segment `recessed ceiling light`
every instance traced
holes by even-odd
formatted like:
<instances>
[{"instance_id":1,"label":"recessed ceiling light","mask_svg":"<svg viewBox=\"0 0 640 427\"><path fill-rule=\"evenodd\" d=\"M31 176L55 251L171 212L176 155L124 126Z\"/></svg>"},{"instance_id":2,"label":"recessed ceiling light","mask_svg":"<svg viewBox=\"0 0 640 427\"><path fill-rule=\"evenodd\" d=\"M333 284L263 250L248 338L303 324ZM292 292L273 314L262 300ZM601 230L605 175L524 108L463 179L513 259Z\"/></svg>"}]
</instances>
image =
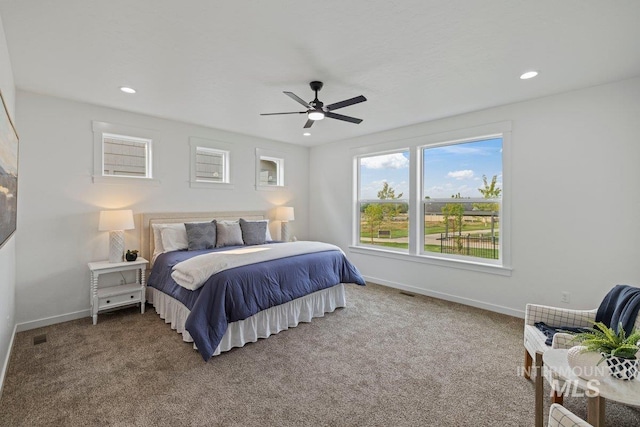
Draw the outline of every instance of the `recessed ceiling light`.
<instances>
[{"instance_id":1,"label":"recessed ceiling light","mask_svg":"<svg viewBox=\"0 0 640 427\"><path fill-rule=\"evenodd\" d=\"M520 79L526 80L524 79L530 79L537 76L539 72L535 71L530 71L523 73L520 77Z\"/></svg>"},{"instance_id":2,"label":"recessed ceiling light","mask_svg":"<svg viewBox=\"0 0 640 427\"><path fill-rule=\"evenodd\" d=\"M136 90L132 88L122 86L124 87L120 87L120 89L121 91L129 94L133 94L136 93Z\"/></svg>"},{"instance_id":3,"label":"recessed ceiling light","mask_svg":"<svg viewBox=\"0 0 640 427\"><path fill-rule=\"evenodd\" d=\"M308 132L303 133L304 136L308 136L312 135Z\"/></svg>"}]
</instances>

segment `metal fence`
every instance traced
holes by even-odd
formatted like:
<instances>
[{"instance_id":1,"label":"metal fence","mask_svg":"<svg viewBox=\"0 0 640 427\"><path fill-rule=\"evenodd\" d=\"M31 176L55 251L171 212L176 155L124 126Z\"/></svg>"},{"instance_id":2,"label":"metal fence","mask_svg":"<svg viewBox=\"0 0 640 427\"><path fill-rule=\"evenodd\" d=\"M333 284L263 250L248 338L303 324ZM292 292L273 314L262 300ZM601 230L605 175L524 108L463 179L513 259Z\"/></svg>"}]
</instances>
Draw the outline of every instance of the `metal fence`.
<instances>
[{"instance_id":1,"label":"metal fence","mask_svg":"<svg viewBox=\"0 0 640 427\"><path fill-rule=\"evenodd\" d=\"M486 236L475 234L457 235L442 233L440 239L441 253L459 254L483 258L498 259L499 255L499 241L498 237Z\"/></svg>"}]
</instances>

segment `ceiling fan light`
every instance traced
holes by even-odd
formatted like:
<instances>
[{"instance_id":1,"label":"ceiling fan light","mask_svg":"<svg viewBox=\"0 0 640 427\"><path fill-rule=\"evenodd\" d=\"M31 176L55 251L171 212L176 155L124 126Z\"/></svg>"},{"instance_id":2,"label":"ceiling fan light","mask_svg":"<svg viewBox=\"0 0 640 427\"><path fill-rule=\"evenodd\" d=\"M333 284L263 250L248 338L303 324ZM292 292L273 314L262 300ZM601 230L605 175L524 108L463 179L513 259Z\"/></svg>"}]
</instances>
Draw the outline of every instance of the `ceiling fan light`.
<instances>
[{"instance_id":1,"label":"ceiling fan light","mask_svg":"<svg viewBox=\"0 0 640 427\"><path fill-rule=\"evenodd\" d=\"M308 119L313 120L315 121L324 119L325 115L324 112L315 110L316 111L310 111L308 114Z\"/></svg>"}]
</instances>

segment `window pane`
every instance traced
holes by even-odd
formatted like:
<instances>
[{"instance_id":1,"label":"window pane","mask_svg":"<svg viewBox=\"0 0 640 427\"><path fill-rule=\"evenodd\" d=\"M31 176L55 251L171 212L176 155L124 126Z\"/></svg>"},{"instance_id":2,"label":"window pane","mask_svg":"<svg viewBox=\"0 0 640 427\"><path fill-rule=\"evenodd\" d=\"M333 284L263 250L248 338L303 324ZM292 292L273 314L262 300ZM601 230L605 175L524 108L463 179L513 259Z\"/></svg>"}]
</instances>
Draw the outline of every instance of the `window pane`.
<instances>
[{"instance_id":1,"label":"window pane","mask_svg":"<svg viewBox=\"0 0 640 427\"><path fill-rule=\"evenodd\" d=\"M259 185L276 186L284 186L282 178L283 174L282 167L282 159L266 157L260 156L260 164Z\"/></svg>"},{"instance_id":2,"label":"window pane","mask_svg":"<svg viewBox=\"0 0 640 427\"><path fill-rule=\"evenodd\" d=\"M499 238L502 188L502 138L492 138L483 140L423 149L423 191L425 231L424 244L424 252L451 254L490 259L500 259L500 242Z\"/></svg>"},{"instance_id":3,"label":"window pane","mask_svg":"<svg viewBox=\"0 0 640 427\"><path fill-rule=\"evenodd\" d=\"M149 140L146 140L116 135L103 134L103 175L148 177L147 167L148 163L147 157Z\"/></svg>"},{"instance_id":4,"label":"window pane","mask_svg":"<svg viewBox=\"0 0 640 427\"><path fill-rule=\"evenodd\" d=\"M500 199L493 199L491 204L485 199L469 199L462 202L450 199L432 199L424 202L425 222L425 235L424 248L425 252L443 253L491 259L499 259L499 252L500 246L499 235Z\"/></svg>"},{"instance_id":5,"label":"window pane","mask_svg":"<svg viewBox=\"0 0 640 427\"><path fill-rule=\"evenodd\" d=\"M409 151L403 151L389 154L364 157L359 159L359 210L360 216L359 243L364 244L396 249L407 250L409 246L409 238L408 234L409 226L408 210L409 182Z\"/></svg>"},{"instance_id":6,"label":"window pane","mask_svg":"<svg viewBox=\"0 0 640 427\"><path fill-rule=\"evenodd\" d=\"M226 153L222 151L214 150L201 147L197 147L196 150L195 177L197 181L218 182L226 182L225 177Z\"/></svg>"}]
</instances>

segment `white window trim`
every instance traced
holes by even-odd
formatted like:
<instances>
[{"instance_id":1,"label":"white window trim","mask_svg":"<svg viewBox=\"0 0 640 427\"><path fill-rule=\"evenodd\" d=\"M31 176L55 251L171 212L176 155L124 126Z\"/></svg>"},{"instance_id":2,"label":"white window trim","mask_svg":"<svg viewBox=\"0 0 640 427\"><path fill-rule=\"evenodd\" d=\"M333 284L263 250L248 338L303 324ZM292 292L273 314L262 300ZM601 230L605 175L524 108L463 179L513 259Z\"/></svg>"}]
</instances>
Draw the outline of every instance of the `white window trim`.
<instances>
[{"instance_id":1,"label":"white window trim","mask_svg":"<svg viewBox=\"0 0 640 427\"><path fill-rule=\"evenodd\" d=\"M353 157L352 214L352 243L349 247L352 252L356 253L415 262L459 269L509 276L512 272L511 247L511 134L512 124L510 120L472 127L387 142L373 146L360 147L350 150ZM435 255L421 252L422 237L420 233L424 233L424 223L419 220L424 208L416 194L421 195L423 191L421 178L422 162L421 150L425 147L432 147L466 141L480 140L499 136L503 138L502 156L502 209L500 221L501 251L501 265L480 261L480 258ZM409 208L409 251L392 250L381 247L366 246L359 243L359 201L360 174L359 167L359 158L408 150L410 150L410 182L414 184L415 189L410 187Z\"/></svg>"},{"instance_id":2,"label":"white window trim","mask_svg":"<svg viewBox=\"0 0 640 427\"><path fill-rule=\"evenodd\" d=\"M255 186L256 190L269 191L278 191L286 188L285 173L285 156L283 153L275 151L258 148L256 148L255 177ZM278 162L278 176L277 181L280 185L262 185L260 182L260 161L263 159Z\"/></svg>"},{"instance_id":3,"label":"white window trim","mask_svg":"<svg viewBox=\"0 0 640 427\"><path fill-rule=\"evenodd\" d=\"M234 170L231 153L232 149L232 145L227 143L196 137L189 137L190 153L190 178L189 183L191 188L201 188L216 189L233 190L235 187L233 183ZM196 156L197 148L204 148L225 153L224 159L225 163L225 182L212 182L196 179Z\"/></svg>"},{"instance_id":4,"label":"white window trim","mask_svg":"<svg viewBox=\"0 0 640 427\"><path fill-rule=\"evenodd\" d=\"M147 185L157 185L161 182L154 177L157 173L156 162L156 156L154 152L154 148L160 139L159 133L157 131L129 126L97 121L92 121L92 128L94 136L94 168L92 178L93 183L98 183L136 185L138 184ZM104 134L120 135L126 138L148 140L147 149L147 177L124 176L110 175L104 175L103 162L104 157L103 148L103 138Z\"/></svg>"}]
</instances>

